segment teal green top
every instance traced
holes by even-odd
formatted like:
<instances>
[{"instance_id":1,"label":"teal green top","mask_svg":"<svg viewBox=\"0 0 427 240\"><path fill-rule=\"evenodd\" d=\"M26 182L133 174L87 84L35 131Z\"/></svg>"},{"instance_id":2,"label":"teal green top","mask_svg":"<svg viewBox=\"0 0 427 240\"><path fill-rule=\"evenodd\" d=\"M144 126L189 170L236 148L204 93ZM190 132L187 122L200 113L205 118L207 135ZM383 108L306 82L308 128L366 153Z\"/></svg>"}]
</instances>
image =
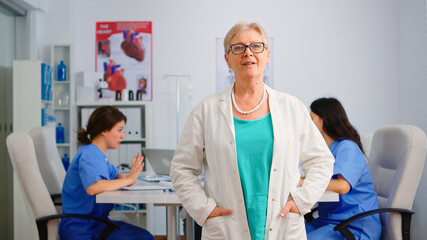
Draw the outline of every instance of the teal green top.
<instances>
[{"instance_id":1,"label":"teal green top","mask_svg":"<svg viewBox=\"0 0 427 240\"><path fill-rule=\"evenodd\" d=\"M242 120L234 118L237 157L239 171L245 202L246 210L251 236L253 240L260 240L264 239L268 199L269 182L272 159L274 136L271 115L269 112L267 115L261 118L253 120Z\"/></svg>"}]
</instances>

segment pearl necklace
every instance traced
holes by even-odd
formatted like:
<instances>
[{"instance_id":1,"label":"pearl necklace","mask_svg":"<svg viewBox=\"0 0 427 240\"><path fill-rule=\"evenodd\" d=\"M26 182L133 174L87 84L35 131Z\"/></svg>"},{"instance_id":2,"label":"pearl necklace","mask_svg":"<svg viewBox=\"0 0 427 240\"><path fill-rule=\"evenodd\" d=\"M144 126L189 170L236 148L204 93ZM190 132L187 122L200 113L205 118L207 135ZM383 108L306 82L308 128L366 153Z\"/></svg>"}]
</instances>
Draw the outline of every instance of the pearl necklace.
<instances>
[{"instance_id":1,"label":"pearl necklace","mask_svg":"<svg viewBox=\"0 0 427 240\"><path fill-rule=\"evenodd\" d=\"M236 100L235 102L234 91L234 86L231 93L231 95L233 104L237 111L242 114L249 114L257 110L262 104L265 98L266 93L266 89L264 83L263 85L264 89L263 94L263 96L259 104L252 109L253 110L245 111L241 110L237 105Z\"/></svg>"}]
</instances>

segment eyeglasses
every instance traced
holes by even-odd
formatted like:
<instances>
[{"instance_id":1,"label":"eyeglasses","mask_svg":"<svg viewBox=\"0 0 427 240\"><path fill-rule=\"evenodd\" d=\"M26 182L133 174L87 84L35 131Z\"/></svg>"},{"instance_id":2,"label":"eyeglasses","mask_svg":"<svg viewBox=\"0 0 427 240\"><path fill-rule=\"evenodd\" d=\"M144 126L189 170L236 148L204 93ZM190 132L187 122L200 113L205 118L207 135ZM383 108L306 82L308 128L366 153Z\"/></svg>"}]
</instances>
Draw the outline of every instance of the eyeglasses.
<instances>
[{"instance_id":1,"label":"eyeglasses","mask_svg":"<svg viewBox=\"0 0 427 240\"><path fill-rule=\"evenodd\" d=\"M263 42L255 42L248 45L242 44L234 44L230 45L229 50L230 53L230 49L233 54L238 55L243 54L246 50L246 48L249 48L254 53L261 53L264 51L265 45Z\"/></svg>"}]
</instances>

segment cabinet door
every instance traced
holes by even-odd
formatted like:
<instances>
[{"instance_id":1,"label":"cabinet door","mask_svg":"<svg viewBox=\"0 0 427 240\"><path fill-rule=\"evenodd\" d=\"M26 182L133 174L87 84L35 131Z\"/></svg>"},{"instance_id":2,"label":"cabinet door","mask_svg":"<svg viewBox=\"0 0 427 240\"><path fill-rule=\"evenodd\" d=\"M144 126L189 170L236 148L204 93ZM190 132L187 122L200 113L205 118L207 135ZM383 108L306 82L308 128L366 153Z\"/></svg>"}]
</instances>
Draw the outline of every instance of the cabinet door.
<instances>
[{"instance_id":1,"label":"cabinet door","mask_svg":"<svg viewBox=\"0 0 427 240\"><path fill-rule=\"evenodd\" d=\"M119 164L127 164L130 168L131 166L131 160L128 159L127 150L127 144L121 143L123 144L120 144L118 149L119 155L118 153L119 160Z\"/></svg>"},{"instance_id":2,"label":"cabinet door","mask_svg":"<svg viewBox=\"0 0 427 240\"><path fill-rule=\"evenodd\" d=\"M85 130L86 128L86 126L90 116L95 109L96 108L82 108L81 111L81 120L80 127L84 128Z\"/></svg>"},{"instance_id":3,"label":"cabinet door","mask_svg":"<svg viewBox=\"0 0 427 240\"><path fill-rule=\"evenodd\" d=\"M127 121L126 126L126 139L129 140L137 140L142 138L141 131L141 108L127 108L126 111Z\"/></svg>"},{"instance_id":4,"label":"cabinet door","mask_svg":"<svg viewBox=\"0 0 427 240\"><path fill-rule=\"evenodd\" d=\"M127 161L129 161L130 166L133 158L136 154L141 153L142 145L139 143L134 143L130 144L126 144L127 148L126 151Z\"/></svg>"},{"instance_id":5,"label":"cabinet door","mask_svg":"<svg viewBox=\"0 0 427 240\"><path fill-rule=\"evenodd\" d=\"M120 161L119 159L120 164L128 164L130 168L131 167L133 158L136 154L141 153L141 147L142 147L140 143L124 143L119 146L119 155Z\"/></svg>"},{"instance_id":6,"label":"cabinet door","mask_svg":"<svg viewBox=\"0 0 427 240\"><path fill-rule=\"evenodd\" d=\"M113 165L117 167L120 165L120 158L119 149L108 149L105 154L109 162Z\"/></svg>"},{"instance_id":7,"label":"cabinet door","mask_svg":"<svg viewBox=\"0 0 427 240\"><path fill-rule=\"evenodd\" d=\"M125 107L118 107L119 111L120 111L126 116L127 120L123 131L124 133L124 138L123 140L125 141L129 139L128 134L128 124L129 118L127 112L127 108Z\"/></svg>"}]
</instances>

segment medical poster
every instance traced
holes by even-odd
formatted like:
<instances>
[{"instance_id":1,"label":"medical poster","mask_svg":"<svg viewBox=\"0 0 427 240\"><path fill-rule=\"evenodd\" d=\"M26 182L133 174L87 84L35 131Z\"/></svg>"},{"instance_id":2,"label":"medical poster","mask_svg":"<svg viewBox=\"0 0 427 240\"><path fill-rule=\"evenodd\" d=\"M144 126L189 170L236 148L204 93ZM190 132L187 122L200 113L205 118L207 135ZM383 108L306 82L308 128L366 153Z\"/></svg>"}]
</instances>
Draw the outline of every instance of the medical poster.
<instances>
[{"instance_id":1,"label":"medical poster","mask_svg":"<svg viewBox=\"0 0 427 240\"><path fill-rule=\"evenodd\" d=\"M223 43L225 38L217 38L216 41L216 92L221 92L234 83L234 72L230 69L229 69L224 56L224 47ZM270 57L269 64L265 67L264 74L264 83L269 86L273 88L273 39L269 37L269 41Z\"/></svg>"},{"instance_id":2,"label":"medical poster","mask_svg":"<svg viewBox=\"0 0 427 240\"><path fill-rule=\"evenodd\" d=\"M97 88L98 94L98 98L118 98L129 100L152 100L152 25L151 21L145 21L127 22L96 22L96 48L95 71L102 73L104 78Z\"/></svg>"}]
</instances>

